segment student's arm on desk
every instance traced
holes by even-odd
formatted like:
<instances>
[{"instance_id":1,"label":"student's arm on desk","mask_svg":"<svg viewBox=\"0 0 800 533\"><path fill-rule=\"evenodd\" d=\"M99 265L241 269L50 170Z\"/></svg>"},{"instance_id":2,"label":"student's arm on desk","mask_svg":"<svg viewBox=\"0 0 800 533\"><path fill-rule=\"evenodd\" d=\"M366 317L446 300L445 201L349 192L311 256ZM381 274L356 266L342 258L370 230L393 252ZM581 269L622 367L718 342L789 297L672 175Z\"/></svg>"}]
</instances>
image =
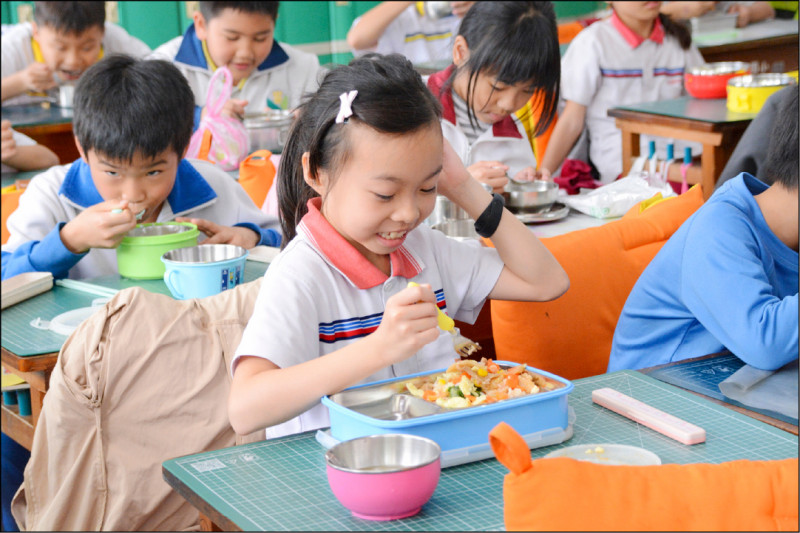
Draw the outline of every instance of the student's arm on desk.
<instances>
[{"instance_id":1,"label":"student's arm on desk","mask_svg":"<svg viewBox=\"0 0 800 533\"><path fill-rule=\"evenodd\" d=\"M0 279L4 280L19 274L27 272L51 272L55 279L65 278L70 270L86 254L74 254L65 247L60 237L60 229L66 223L62 223L57 226L41 241L33 240L25 242L12 251L2 250L2 266Z\"/></svg>"},{"instance_id":2,"label":"student's arm on desk","mask_svg":"<svg viewBox=\"0 0 800 533\"><path fill-rule=\"evenodd\" d=\"M586 110L586 106L567 99L563 113L558 118L543 159L539 167L552 173L561 165L584 129Z\"/></svg>"},{"instance_id":3,"label":"student's arm on desk","mask_svg":"<svg viewBox=\"0 0 800 533\"><path fill-rule=\"evenodd\" d=\"M744 237L751 229L743 223L736 225L721 220L724 216L712 210L706 210L702 214L705 218L705 224L697 217L692 224L709 229L727 227L722 236L716 235L711 239L701 228L688 234L681 270L681 297L696 319L724 346L748 364L758 369L775 370L798 357L798 293L781 298L775 296L764 266L753 250L757 245Z\"/></svg>"}]
</instances>

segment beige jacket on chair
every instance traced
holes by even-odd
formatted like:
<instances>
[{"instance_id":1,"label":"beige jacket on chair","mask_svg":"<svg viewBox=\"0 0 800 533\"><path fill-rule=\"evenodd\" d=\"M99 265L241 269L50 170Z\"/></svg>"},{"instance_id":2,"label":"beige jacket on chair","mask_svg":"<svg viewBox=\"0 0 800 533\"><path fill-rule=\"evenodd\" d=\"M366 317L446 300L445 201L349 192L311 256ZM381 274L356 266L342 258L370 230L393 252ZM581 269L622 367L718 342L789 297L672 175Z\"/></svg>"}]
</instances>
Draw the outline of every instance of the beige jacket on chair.
<instances>
[{"instance_id":1,"label":"beige jacket on chair","mask_svg":"<svg viewBox=\"0 0 800 533\"><path fill-rule=\"evenodd\" d=\"M163 480L161 466L166 459L262 439L263 430L243 438L236 436L228 421L227 404L230 381L229 364L252 311L261 279L211 297L183 302L136 287L118 292L104 307L80 325L63 346L54 369L34 436L31 457L24 471L24 481L12 502L12 514L22 530L198 530L200 513Z\"/></svg>"}]
</instances>

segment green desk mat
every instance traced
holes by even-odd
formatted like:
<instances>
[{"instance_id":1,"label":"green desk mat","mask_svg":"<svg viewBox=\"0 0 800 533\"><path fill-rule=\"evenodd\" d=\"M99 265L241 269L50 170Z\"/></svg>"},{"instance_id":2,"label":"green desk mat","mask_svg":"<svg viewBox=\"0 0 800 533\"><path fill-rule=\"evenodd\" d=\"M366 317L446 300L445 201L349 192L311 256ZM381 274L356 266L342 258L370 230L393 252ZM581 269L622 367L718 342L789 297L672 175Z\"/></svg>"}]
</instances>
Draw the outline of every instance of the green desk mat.
<instances>
[{"instance_id":1,"label":"green desk mat","mask_svg":"<svg viewBox=\"0 0 800 533\"><path fill-rule=\"evenodd\" d=\"M29 324L36 318L49 321L60 314L74 309L91 306L93 300L98 299L98 295L55 285L51 290L16 304L3 310L1 323L2 339L2 347L20 357L38 355L59 352L67 337L51 331L35 328Z\"/></svg>"},{"instance_id":2,"label":"green desk mat","mask_svg":"<svg viewBox=\"0 0 800 533\"><path fill-rule=\"evenodd\" d=\"M726 379L730 377L745 365L744 361L730 353L709 359L691 360L669 366L654 369L644 372L648 375L659 380L741 407L796 425L799 420L775 411L750 407L740 402L727 397L720 391L719 384Z\"/></svg>"},{"instance_id":3,"label":"green desk mat","mask_svg":"<svg viewBox=\"0 0 800 533\"><path fill-rule=\"evenodd\" d=\"M59 352L67 337L51 331L34 328L30 323L37 318L48 321L60 314L78 308L91 306L93 301L101 296L76 289L55 285L51 290L2 310L2 347L20 357L32 356ZM118 290L139 286L151 292L172 296L162 280L131 280L115 274L100 277L85 281L90 284ZM262 277L268 266L268 262L246 261L244 281L249 282Z\"/></svg>"},{"instance_id":4,"label":"green desk mat","mask_svg":"<svg viewBox=\"0 0 800 533\"><path fill-rule=\"evenodd\" d=\"M443 469L435 494L418 515L402 520L384 522L356 519L335 499L327 483L323 448L311 432L297 435L167 460L163 466L216 509L244 530L503 530L502 485L507 469L493 458ZM577 380L569 401L576 414L573 437L564 443L531 451L536 459L556 449L577 444L614 443L643 447L656 453L664 463L717 463L739 459L780 459L798 456L798 440L796 436L634 371L623 371ZM689 447L593 403L590 392L601 387L610 387L700 426L707 431L707 442Z\"/></svg>"}]
</instances>

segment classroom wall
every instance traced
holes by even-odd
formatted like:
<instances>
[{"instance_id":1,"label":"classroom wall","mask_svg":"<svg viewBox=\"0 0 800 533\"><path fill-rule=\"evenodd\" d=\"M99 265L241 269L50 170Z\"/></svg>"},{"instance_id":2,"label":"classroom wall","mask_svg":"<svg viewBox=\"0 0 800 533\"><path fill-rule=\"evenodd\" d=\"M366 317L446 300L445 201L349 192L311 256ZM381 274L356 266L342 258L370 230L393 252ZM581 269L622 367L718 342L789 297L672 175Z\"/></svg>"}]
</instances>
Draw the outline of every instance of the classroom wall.
<instances>
[{"instance_id":1,"label":"classroom wall","mask_svg":"<svg viewBox=\"0 0 800 533\"><path fill-rule=\"evenodd\" d=\"M307 1L297 2L285 1L280 4L276 32L276 39L317 54L321 63L346 63L353 58L345 39L353 20L379 3L378 1ZM198 1L110 1L106 3L107 20L117 23L153 48L183 33L191 23L191 14L197 7ZM605 2L581 1L556 1L554 5L558 19L570 19L579 17L603 8ZM2 1L2 24L11 24L31 20L33 15L32 1Z\"/></svg>"}]
</instances>

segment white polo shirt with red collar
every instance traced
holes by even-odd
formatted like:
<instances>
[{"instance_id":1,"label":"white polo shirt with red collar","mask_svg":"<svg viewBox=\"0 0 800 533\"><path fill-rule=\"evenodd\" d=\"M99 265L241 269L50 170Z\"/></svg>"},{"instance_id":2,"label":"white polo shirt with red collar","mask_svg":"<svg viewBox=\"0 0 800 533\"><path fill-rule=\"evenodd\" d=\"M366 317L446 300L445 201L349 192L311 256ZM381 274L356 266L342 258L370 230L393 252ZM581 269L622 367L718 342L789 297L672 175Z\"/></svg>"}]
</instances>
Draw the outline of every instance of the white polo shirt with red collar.
<instances>
[{"instance_id":1,"label":"white polo shirt with red collar","mask_svg":"<svg viewBox=\"0 0 800 533\"><path fill-rule=\"evenodd\" d=\"M510 115L489 127L471 144L462 128L457 122L452 92L452 88L441 89L455 67L451 66L430 76L427 83L429 88L442 104L443 116L441 122L443 135L452 146L466 167L480 161L499 161L508 166L508 175L513 177L524 168L537 166L535 156L523 125L514 115Z\"/></svg>"},{"instance_id":2,"label":"white polo shirt with red collar","mask_svg":"<svg viewBox=\"0 0 800 533\"><path fill-rule=\"evenodd\" d=\"M613 13L610 17L589 26L579 33L570 44L562 59L561 92L563 99L573 101L587 107L585 122L589 138L589 155L600 174L603 183L612 182L622 172L622 154L621 133L607 112L611 107L676 98L684 96L683 77L686 68L705 63L694 44L684 51L676 38L666 34L660 20L656 19L652 34L646 39L636 34ZM641 153L646 156L648 140L656 140L658 152L665 155L667 140L641 135ZM699 145L676 142L675 154L679 157L683 152L683 146L692 146L694 155L699 154Z\"/></svg>"},{"instance_id":3,"label":"white polo shirt with red collar","mask_svg":"<svg viewBox=\"0 0 800 533\"><path fill-rule=\"evenodd\" d=\"M240 356L256 356L268 359L281 368L299 364L335 351L375 331L380 323L388 298L407 287L408 281L430 284L436 295L439 307L453 318L473 324L485 301L498 279L504 265L495 249L481 246L477 241L467 242L456 241L423 224L409 232L403 245L390 254L391 275L387 276L373 265L332 227L319 211L320 198L309 200L309 210L298 226L298 234L279 255L266 272L251 319L246 327L232 363L232 372ZM426 371L446 368L457 358L450 333L441 331L438 339L404 361L385 368L367 378L365 383ZM304 413L286 422L266 429L266 438L273 438L329 426L328 409L319 403Z\"/></svg>"}]
</instances>

